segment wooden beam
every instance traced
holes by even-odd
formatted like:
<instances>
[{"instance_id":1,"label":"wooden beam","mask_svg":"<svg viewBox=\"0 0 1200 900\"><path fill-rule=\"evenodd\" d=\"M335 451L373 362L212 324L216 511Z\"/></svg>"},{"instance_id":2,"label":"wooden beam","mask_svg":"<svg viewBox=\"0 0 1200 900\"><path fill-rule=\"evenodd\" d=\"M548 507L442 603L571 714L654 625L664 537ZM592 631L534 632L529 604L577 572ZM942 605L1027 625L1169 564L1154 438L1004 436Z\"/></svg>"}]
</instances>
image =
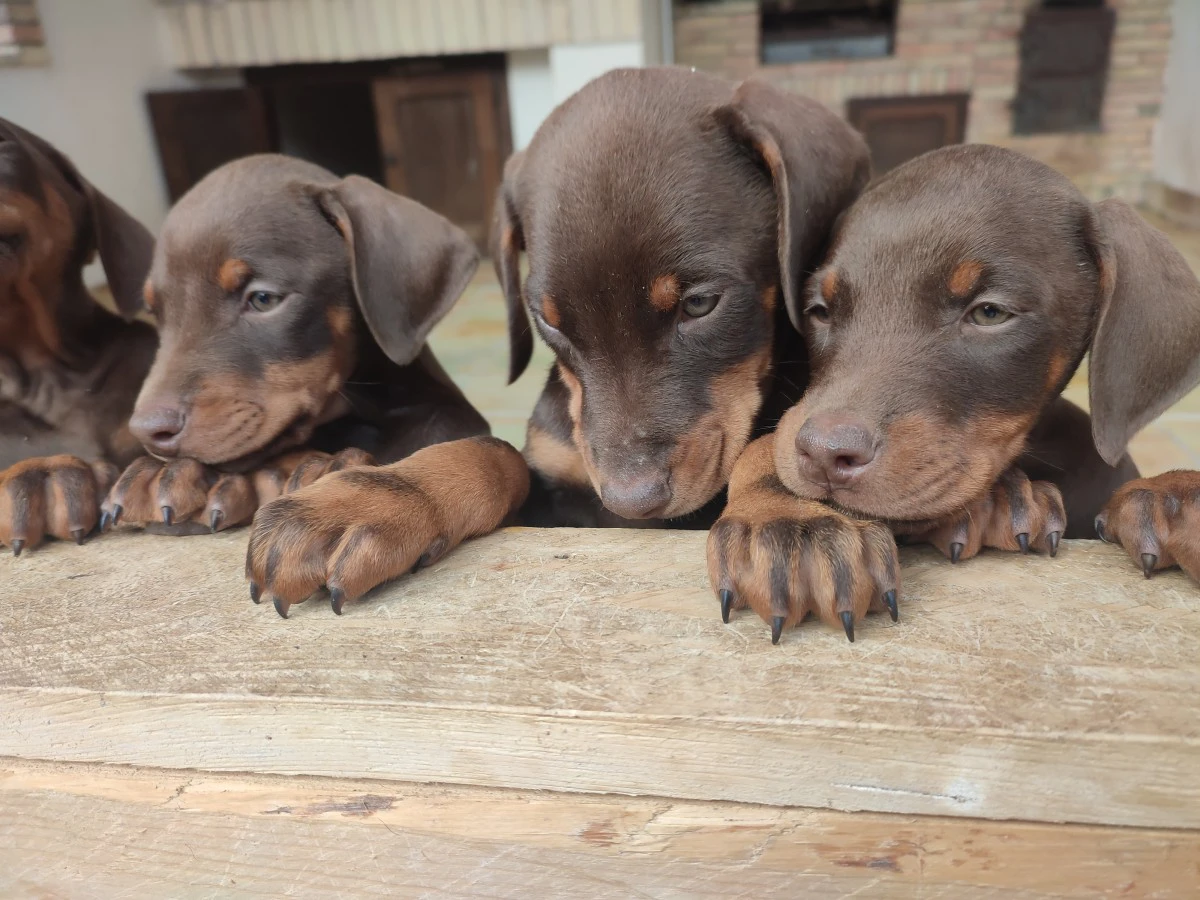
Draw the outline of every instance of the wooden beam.
<instances>
[{"instance_id":1,"label":"wooden beam","mask_svg":"<svg viewBox=\"0 0 1200 900\"><path fill-rule=\"evenodd\" d=\"M92 896L311 896L564 897L827 898L851 896L969 900L1045 897L1187 896L1200 872L1200 837L1198 833L913 817L626 797L423 786L381 782L236 776L103 766L42 764L0 759L0 893L4 896L75 896L84 888Z\"/></svg>"},{"instance_id":2,"label":"wooden beam","mask_svg":"<svg viewBox=\"0 0 1200 900\"><path fill-rule=\"evenodd\" d=\"M839 632L809 624L771 647L764 624L746 613L724 627L706 579L701 532L515 530L471 543L426 572L400 580L338 618L318 599L294 608L288 622L249 602L242 574L245 533L183 539L109 535L79 547L59 543L0 563L0 755L65 762L100 762L217 771L314 775L511 788L644 795L831 809L1169 828L1200 828L1200 726L1190 699L1200 694L1200 591L1180 574L1147 580L1114 548L1087 542L1065 545L1058 559L992 554L955 567L925 551L906 552L900 624L872 616L851 646Z\"/></svg>"}]
</instances>

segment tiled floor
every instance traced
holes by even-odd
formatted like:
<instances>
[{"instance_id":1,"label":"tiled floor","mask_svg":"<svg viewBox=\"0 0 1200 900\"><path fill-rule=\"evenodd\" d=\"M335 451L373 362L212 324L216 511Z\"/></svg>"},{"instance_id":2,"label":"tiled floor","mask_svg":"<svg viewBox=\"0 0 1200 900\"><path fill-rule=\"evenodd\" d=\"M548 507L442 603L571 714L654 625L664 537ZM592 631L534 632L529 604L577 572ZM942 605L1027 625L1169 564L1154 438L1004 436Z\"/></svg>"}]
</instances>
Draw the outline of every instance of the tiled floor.
<instances>
[{"instance_id":1,"label":"tiled floor","mask_svg":"<svg viewBox=\"0 0 1200 900\"><path fill-rule=\"evenodd\" d=\"M440 360L467 395L491 422L495 434L521 447L524 442L525 423L541 389L553 355L540 341L536 342L534 358L526 373L513 386L505 386L508 361L505 303L489 263L485 262L462 300L434 332L431 343ZM1155 474L1174 468L1200 468L1200 389L1192 392L1134 439L1131 453L1144 474ZM1182 230L1148 213L1146 217L1170 236L1196 272L1200 273L1200 232ZM1086 365L1068 386L1067 397L1087 408Z\"/></svg>"}]
</instances>

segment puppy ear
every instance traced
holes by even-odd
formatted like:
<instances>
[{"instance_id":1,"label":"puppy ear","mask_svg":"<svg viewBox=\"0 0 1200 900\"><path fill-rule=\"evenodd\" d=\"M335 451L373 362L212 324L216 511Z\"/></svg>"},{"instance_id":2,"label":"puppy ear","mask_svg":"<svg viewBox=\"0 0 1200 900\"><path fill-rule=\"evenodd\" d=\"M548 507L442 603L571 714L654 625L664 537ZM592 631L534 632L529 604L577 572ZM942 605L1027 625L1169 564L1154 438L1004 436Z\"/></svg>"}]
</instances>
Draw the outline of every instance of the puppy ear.
<instances>
[{"instance_id":1,"label":"puppy ear","mask_svg":"<svg viewBox=\"0 0 1200 900\"><path fill-rule=\"evenodd\" d=\"M793 324L800 329L803 309L802 289L806 276L817 267L836 218L861 192L871 177L869 150L860 135L830 110L817 101L778 89L767 83L752 78L737 86L731 103L714 110L718 122L740 143L762 160L774 184L778 210L778 258L786 307Z\"/></svg>"},{"instance_id":2,"label":"puppy ear","mask_svg":"<svg viewBox=\"0 0 1200 900\"><path fill-rule=\"evenodd\" d=\"M520 255L524 248L524 235L513 197L516 177L523 157L523 153L516 153L506 162L503 183L496 198L490 240L490 254L507 303L510 352L509 384L515 382L525 370L531 358L533 346L531 326L523 301L520 267Z\"/></svg>"},{"instance_id":3,"label":"puppy ear","mask_svg":"<svg viewBox=\"0 0 1200 900\"><path fill-rule=\"evenodd\" d=\"M316 198L325 215L334 223L347 244L356 301L377 344L394 363L405 366L417 357L430 331L450 310L466 288L479 264L479 252L466 234L443 217L415 201L396 194L366 178L351 175L332 186L317 188Z\"/></svg>"},{"instance_id":4,"label":"puppy ear","mask_svg":"<svg viewBox=\"0 0 1200 900\"><path fill-rule=\"evenodd\" d=\"M1200 382L1200 282L1167 237L1144 221L1132 208L1119 200L1107 200L1095 206L1099 226L1100 294L1088 374L1093 437L1100 455L1112 466L1125 454L1128 441L1142 428Z\"/></svg>"},{"instance_id":5,"label":"puppy ear","mask_svg":"<svg viewBox=\"0 0 1200 900\"><path fill-rule=\"evenodd\" d=\"M144 307L142 288L150 268L154 247L154 238L146 228L89 182L66 156L42 139L10 123L4 123L0 135L25 147L28 151L41 157L59 172L72 189L84 198L88 209L88 220L84 225L85 231L89 230L106 275L109 287L119 311L127 319L133 319Z\"/></svg>"},{"instance_id":6,"label":"puppy ear","mask_svg":"<svg viewBox=\"0 0 1200 900\"><path fill-rule=\"evenodd\" d=\"M144 307L143 286L150 269L154 248L154 239L148 230L115 203L89 183L85 182L98 254L106 275L109 287L118 309L126 320L134 318Z\"/></svg>"}]
</instances>

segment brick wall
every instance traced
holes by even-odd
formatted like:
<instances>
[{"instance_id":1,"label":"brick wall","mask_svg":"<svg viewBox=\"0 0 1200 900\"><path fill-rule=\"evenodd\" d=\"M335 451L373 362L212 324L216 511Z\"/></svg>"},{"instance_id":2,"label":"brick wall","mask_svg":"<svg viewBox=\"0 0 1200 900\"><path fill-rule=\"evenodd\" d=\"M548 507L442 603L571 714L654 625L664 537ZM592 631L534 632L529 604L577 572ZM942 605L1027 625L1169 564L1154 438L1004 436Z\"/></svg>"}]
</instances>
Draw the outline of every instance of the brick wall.
<instances>
[{"instance_id":1,"label":"brick wall","mask_svg":"<svg viewBox=\"0 0 1200 900\"><path fill-rule=\"evenodd\" d=\"M1065 172L1093 199L1116 195L1137 203L1144 200L1152 169L1151 139L1162 98L1164 73L1171 33L1169 0L1108 0L1117 13L1100 133L1013 136L1011 104L1016 94L1018 67L1018 35L1028 0L900 0L894 56L876 59L827 61L765 67L760 65L757 0L728 0L714 4L677 5L675 23L676 62L740 79L755 73L785 88L813 96L843 114L850 98L970 92L966 140L999 144L1025 152Z\"/></svg>"},{"instance_id":2,"label":"brick wall","mask_svg":"<svg viewBox=\"0 0 1200 900\"><path fill-rule=\"evenodd\" d=\"M44 37L35 0L0 0L0 66L23 65L45 65L48 61L48 54L45 47Z\"/></svg>"}]
</instances>

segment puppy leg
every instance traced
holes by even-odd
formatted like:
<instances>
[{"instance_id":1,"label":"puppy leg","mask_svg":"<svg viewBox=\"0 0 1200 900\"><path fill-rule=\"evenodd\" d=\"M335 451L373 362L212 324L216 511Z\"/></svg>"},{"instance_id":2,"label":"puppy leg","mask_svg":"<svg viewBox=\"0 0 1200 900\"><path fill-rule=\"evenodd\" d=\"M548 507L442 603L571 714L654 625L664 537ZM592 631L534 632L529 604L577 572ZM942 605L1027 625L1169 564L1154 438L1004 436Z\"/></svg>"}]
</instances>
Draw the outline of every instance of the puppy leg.
<instances>
[{"instance_id":1,"label":"puppy leg","mask_svg":"<svg viewBox=\"0 0 1200 900\"><path fill-rule=\"evenodd\" d=\"M811 613L844 630L849 640L854 641L854 626L869 610L888 610L894 622L898 618L897 595L900 585L898 554L892 533L880 523L853 520L819 503L799 499L786 490L775 474L773 434L753 442L738 460L731 478L728 507L708 535L708 561L710 580L719 597L725 622L733 609L750 607L772 628L772 642L777 644L784 628L798 624Z\"/></svg>"},{"instance_id":2,"label":"puppy leg","mask_svg":"<svg viewBox=\"0 0 1200 900\"><path fill-rule=\"evenodd\" d=\"M1046 552L1052 557L1056 555L1060 540L1066 527L1066 516L1061 493L1056 486L1048 482L1030 481L1023 471L1014 467L1003 473L989 493L957 514L939 523L934 527L915 536L917 540L933 544L953 562L972 557L985 547L1013 552Z\"/></svg>"},{"instance_id":3,"label":"puppy leg","mask_svg":"<svg viewBox=\"0 0 1200 900\"><path fill-rule=\"evenodd\" d=\"M260 506L284 494L312 483L325 474L354 465L373 465L372 457L356 448L332 455L315 451L299 451L287 454L250 473L242 474L224 473L191 459L163 461L150 457L139 458L126 469L116 481L103 504L101 526L105 529L121 523L159 534L184 535L220 531L248 523Z\"/></svg>"},{"instance_id":4,"label":"puppy leg","mask_svg":"<svg viewBox=\"0 0 1200 900\"><path fill-rule=\"evenodd\" d=\"M17 556L26 548L36 548L48 535L81 543L95 527L100 516L100 499L117 477L118 469L109 463L100 461L90 464L74 456L61 455L23 460L0 473L0 545L9 546Z\"/></svg>"},{"instance_id":5,"label":"puppy leg","mask_svg":"<svg viewBox=\"0 0 1200 900\"><path fill-rule=\"evenodd\" d=\"M271 595L277 612L286 619L289 608L326 586L334 612L340 615L346 599L354 600L379 584L433 562L467 538L492 532L520 508L529 491L529 472L521 455L507 443L490 437L476 437L428 447L395 464L375 468L357 467L330 473L313 484L265 505L255 516L248 548L246 570L252 599L258 603L264 593Z\"/></svg>"},{"instance_id":6,"label":"puppy leg","mask_svg":"<svg viewBox=\"0 0 1200 900\"><path fill-rule=\"evenodd\" d=\"M1200 471L1173 471L1154 477L1132 481L1119 489L1094 522L1098 536L1104 540L1121 545L1148 579L1156 571L1179 565L1193 580L1200 582Z\"/></svg>"}]
</instances>

